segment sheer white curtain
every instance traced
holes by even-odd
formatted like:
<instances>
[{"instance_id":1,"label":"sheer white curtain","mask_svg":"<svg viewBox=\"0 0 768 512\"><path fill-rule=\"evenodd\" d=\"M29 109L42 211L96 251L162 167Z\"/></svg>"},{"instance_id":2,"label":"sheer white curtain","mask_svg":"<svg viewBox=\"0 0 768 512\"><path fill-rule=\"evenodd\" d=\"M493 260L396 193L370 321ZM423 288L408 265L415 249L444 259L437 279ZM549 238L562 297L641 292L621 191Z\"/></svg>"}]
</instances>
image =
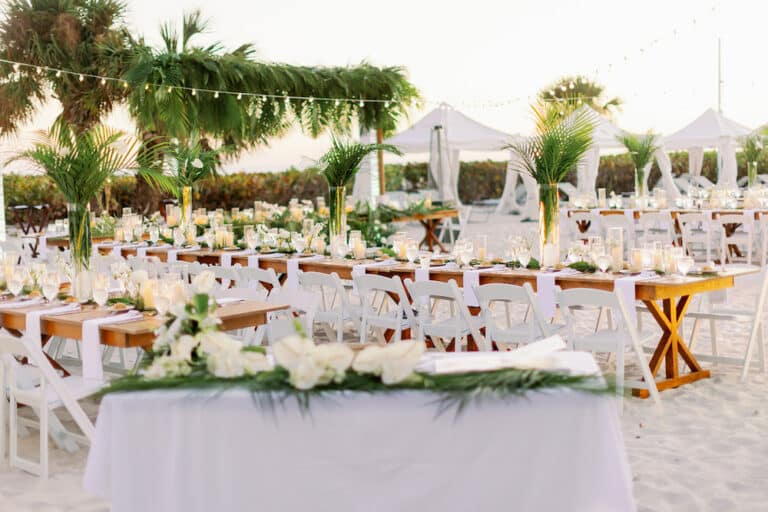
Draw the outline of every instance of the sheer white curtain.
<instances>
[{"instance_id":1,"label":"sheer white curtain","mask_svg":"<svg viewBox=\"0 0 768 512\"><path fill-rule=\"evenodd\" d=\"M735 145L732 139L723 137L720 141L717 148L718 154L719 169L717 184L718 186L737 187L737 171L736 150Z\"/></svg>"},{"instance_id":2,"label":"sheer white curtain","mask_svg":"<svg viewBox=\"0 0 768 512\"><path fill-rule=\"evenodd\" d=\"M662 146L654 154L659 166L661 174L662 184L667 198L673 200L680 197L680 192L674 181L672 173L672 165L669 156ZM650 173L646 173L646 180L648 175Z\"/></svg>"},{"instance_id":3,"label":"sheer white curtain","mask_svg":"<svg viewBox=\"0 0 768 512\"><path fill-rule=\"evenodd\" d=\"M688 149L689 161L689 173L693 176L700 176L702 171L704 151L703 147L694 147Z\"/></svg>"}]
</instances>

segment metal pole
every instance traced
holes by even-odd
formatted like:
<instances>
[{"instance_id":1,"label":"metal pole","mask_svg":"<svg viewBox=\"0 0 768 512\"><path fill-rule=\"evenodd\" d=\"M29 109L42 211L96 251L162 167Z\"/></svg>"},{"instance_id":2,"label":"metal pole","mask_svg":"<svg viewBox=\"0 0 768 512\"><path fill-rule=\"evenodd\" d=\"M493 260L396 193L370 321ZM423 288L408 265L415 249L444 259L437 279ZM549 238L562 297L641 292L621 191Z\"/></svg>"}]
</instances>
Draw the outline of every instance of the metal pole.
<instances>
[{"instance_id":1,"label":"metal pole","mask_svg":"<svg viewBox=\"0 0 768 512\"><path fill-rule=\"evenodd\" d=\"M718 83L718 112L722 114L723 112L722 103L722 99L723 87L724 83L722 77L722 45L721 38L718 37L717 77Z\"/></svg>"}]
</instances>

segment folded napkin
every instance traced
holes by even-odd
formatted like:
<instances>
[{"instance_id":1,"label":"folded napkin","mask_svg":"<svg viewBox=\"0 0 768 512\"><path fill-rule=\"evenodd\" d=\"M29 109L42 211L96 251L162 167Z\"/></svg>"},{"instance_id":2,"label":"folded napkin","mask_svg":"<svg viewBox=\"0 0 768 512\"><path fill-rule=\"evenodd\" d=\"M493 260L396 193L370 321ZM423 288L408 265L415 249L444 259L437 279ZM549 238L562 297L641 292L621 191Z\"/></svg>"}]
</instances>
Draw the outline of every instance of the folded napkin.
<instances>
[{"instance_id":1,"label":"folded napkin","mask_svg":"<svg viewBox=\"0 0 768 512\"><path fill-rule=\"evenodd\" d=\"M221 253L220 260L220 266L225 268L232 267L232 256L238 256L250 254L252 252L249 250L242 250L240 251L226 251Z\"/></svg>"},{"instance_id":2,"label":"folded napkin","mask_svg":"<svg viewBox=\"0 0 768 512\"><path fill-rule=\"evenodd\" d=\"M223 297L221 298L217 298L216 301L218 306L224 305L242 302L246 300L244 298L234 297Z\"/></svg>"},{"instance_id":3,"label":"folded napkin","mask_svg":"<svg viewBox=\"0 0 768 512\"><path fill-rule=\"evenodd\" d=\"M259 260L264 259L281 258L286 255L283 253L273 253L269 254L253 254L248 256L248 267L259 268Z\"/></svg>"},{"instance_id":4,"label":"folded napkin","mask_svg":"<svg viewBox=\"0 0 768 512\"><path fill-rule=\"evenodd\" d=\"M142 318L142 314L137 311L131 311L125 313L92 319L84 321L82 327L82 353L83 375L85 379L103 380L103 373L100 334L100 326L106 324L113 324L134 321L138 320Z\"/></svg>"},{"instance_id":5,"label":"folded napkin","mask_svg":"<svg viewBox=\"0 0 768 512\"><path fill-rule=\"evenodd\" d=\"M619 278L614 281L614 291L620 294L629 318L633 325L637 325L637 320L635 304L636 300L635 287L635 282L650 280L660 278L654 271L644 271L638 275Z\"/></svg>"},{"instance_id":6,"label":"folded napkin","mask_svg":"<svg viewBox=\"0 0 768 512\"><path fill-rule=\"evenodd\" d=\"M633 226L635 222L634 212L636 211L633 209L625 209L624 214L631 222Z\"/></svg>"},{"instance_id":7,"label":"folded napkin","mask_svg":"<svg viewBox=\"0 0 768 512\"><path fill-rule=\"evenodd\" d=\"M558 275L566 275L579 273L574 269L566 268L556 272L539 272L536 277L537 281L537 295L543 316L547 319L551 319L555 314L556 305L555 286L555 280Z\"/></svg>"},{"instance_id":8,"label":"folded napkin","mask_svg":"<svg viewBox=\"0 0 768 512\"><path fill-rule=\"evenodd\" d=\"M169 249L167 256L167 263L172 263L177 261L177 254L184 252L189 252L199 250L199 245L194 247L179 249Z\"/></svg>"},{"instance_id":9,"label":"folded napkin","mask_svg":"<svg viewBox=\"0 0 768 512\"><path fill-rule=\"evenodd\" d=\"M42 303L43 298L36 298L25 300L19 300L15 299L7 302L0 302L0 310L12 309L16 309L30 306Z\"/></svg>"},{"instance_id":10,"label":"folded napkin","mask_svg":"<svg viewBox=\"0 0 768 512\"><path fill-rule=\"evenodd\" d=\"M553 353L566 349L566 344L558 334L540 341L531 343L519 349L509 352L481 352L454 354L450 353L440 354L428 354L419 364L416 369L421 372L435 374L493 371L505 368L546 369L553 369Z\"/></svg>"},{"instance_id":11,"label":"folded napkin","mask_svg":"<svg viewBox=\"0 0 768 512\"><path fill-rule=\"evenodd\" d=\"M479 307L479 302L474 292L473 287L476 287L480 285L480 273L499 270L506 268L502 265L495 265L494 267L486 269L476 270L468 270L463 272L463 287L464 299L467 306Z\"/></svg>"}]
</instances>

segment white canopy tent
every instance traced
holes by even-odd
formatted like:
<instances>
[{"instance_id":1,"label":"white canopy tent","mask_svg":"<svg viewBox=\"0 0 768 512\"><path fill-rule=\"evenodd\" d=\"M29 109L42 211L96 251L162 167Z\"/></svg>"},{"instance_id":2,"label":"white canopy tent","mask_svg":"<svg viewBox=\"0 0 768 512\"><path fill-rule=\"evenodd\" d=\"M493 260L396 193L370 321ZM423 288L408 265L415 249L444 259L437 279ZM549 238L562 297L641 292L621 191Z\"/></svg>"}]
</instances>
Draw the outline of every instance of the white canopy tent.
<instances>
[{"instance_id":1,"label":"white canopy tent","mask_svg":"<svg viewBox=\"0 0 768 512\"><path fill-rule=\"evenodd\" d=\"M600 151L604 149L621 149L625 146L617 139L626 133L619 128L610 120L596 112L589 105L584 105L572 115L575 116L578 112L586 111L594 115L596 120L592 135L593 142L592 146L585 154L582 158L577 167L577 190L579 194L596 194L596 181L598 173L600 160Z\"/></svg>"},{"instance_id":2,"label":"white canopy tent","mask_svg":"<svg viewBox=\"0 0 768 512\"><path fill-rule=\"evenodd\" d=\"M395 146L405 153L430 153L430 180L436 184L441 200L460 203L458 193L458 181L460 157L460 151L498 151L509 141L510 135L486 126L468 117L447 104L443 103L409 128L386 140L384 142Z\"/></svg>"},{"instance_id":3,"label":"white canopy tent","mask_svg":"<svg viewBox=\"0 0 768 512\"><path fill-rule=\"evenodd\" d=\"M737 169L735 152L739 138L749 135L752 130L740 124L725 117L720 113L710 108L685 127L663 138L662 142L665 150L687 150L689 154L689 173L695 177L700 176L703 163L704 148L716 148L718 152L718 163L719 171L717 185L736 186Z\"/></svg>"}]
</instances>

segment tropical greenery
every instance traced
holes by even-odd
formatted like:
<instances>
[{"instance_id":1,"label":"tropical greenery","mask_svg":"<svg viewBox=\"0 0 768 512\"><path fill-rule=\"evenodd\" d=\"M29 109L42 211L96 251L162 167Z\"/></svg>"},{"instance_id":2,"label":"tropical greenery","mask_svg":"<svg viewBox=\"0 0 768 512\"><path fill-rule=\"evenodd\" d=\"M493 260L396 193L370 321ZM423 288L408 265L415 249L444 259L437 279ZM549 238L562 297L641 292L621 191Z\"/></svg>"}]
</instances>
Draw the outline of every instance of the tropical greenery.
<instances>
[{"instance_id":1,"label":"tropical greenery","mask_svg":"<svg viewBox=\"0 0 768 512\"><path fill-rule=\"evenodd\" d=\"M577 76L565 76L541 90L538 94L539 100L559 102L573 101L580 105L584 103L600 114L611 117L621 109L622 101L619 97L605 98L605 87L581 75Z\"/></svg>"},{"instance_id":2,"label":"tropical greenery","mask_svg":"<svg viewBox=\"0 0 768 512\"><path fill-rule=\"evenodd\" d=\"M177 197L181 197L181 192L184 187L192 187L206 180L218 176L216 171L221 155L227 151L227 146L216 149L205 149L202 142L193 131L192 137L186 142L175 140L169 146L167 153L173 162L173 169L170 175Z\"/></svg>"},{"instance_id":3,"label":"tropical greenery","mask_svg":"<svg viewBox=\"0 0 768 512\"><path fill-rule=\"evenodd\" d=\"M747 162L758 162L764 153L763 137L756 134L744 138L742 141L742 152Z\"/></svg>"},{"instance_id":4,"label":"tropical greenery","mask_svg":"<svg viewBox=\"0 0 768 512\"><path fill-rule=\"evenodd\" d=\"M567 109L564 113L561 106L550 102L540 101L532 107L535 123L535 135L523 141L510 144L506 148L512 150L519 158L518 171L531 175L540 184L556 184L564 179L591 146L595 119L589 110L576 108L572 102L565 103Z\"/></svg>"},{"instance_id":5,"label":"tropical greenery","mask_svg":"<svg viewBox=\"0 0 768 512\"><path fill-rule=\"evenodd\" d=\"M320 159L322 174L330 186L335 187L346 186L351 183L365 157L374 152L384 150L398 155L402 154L395 146L380 144L362 144L349 140L344 140L334 137L330 148Z\"/></svg>"},{"instance_id":6,"label":"tropical greenery","mask_svg":"<svg viewBox=\"0 0 768 512\"><path fill-rule=\"evenodd\" d=\"M617 138L625 147L628 150L630 158L634 164L635 168L635 191L640 196L646 196L646 183L645 170L647 165L653 161L655 152L660 148L656 143L656 135L650 132L642 136L638 136L633 134L626 134Z\"/></svg>"}]
</instances>

